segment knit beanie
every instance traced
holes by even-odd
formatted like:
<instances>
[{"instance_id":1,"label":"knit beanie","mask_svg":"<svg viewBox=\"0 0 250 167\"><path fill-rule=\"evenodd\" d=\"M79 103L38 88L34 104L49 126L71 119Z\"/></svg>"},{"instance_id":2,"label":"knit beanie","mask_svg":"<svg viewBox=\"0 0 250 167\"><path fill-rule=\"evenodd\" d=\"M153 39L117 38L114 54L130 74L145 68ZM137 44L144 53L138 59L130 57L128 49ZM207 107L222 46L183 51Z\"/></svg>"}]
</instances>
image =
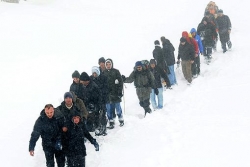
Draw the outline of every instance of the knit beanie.
<instances>
[{"instance_id":1,"label":"knit beanie","mask_svg":"<svg viewBox=\"0 0 250 167\"><path fill-rule=\"evenodd\" d=\"M82 72L80 76L80 80L83 81L89 81L90 79L89 75L85 72Z\"/></svg>"},{"instance_id":2,"label":"knit beanie","mask_svg":"<svg viewBox=\"0 0 250 167\"><path fill-rule=\"evenodd\" d=\"M64 95L64 99L69 98L73 99L73 95L69 92L66 92Z\"/></svg>"},{"instance_id":3,"label":"knit beanie","mask_svg":"<svg viewBox=\"0 0 250 167\"><path fill-rule=\"evenodd\" d=\"M154 43L156 45L160 45L160 43L157 39Z\"/></svg>"},{"instance_id":4,"label":"knit beanie","mask_svg":"<svg viewBox=\"0 0 250 167\"><path fill-rule=\"evenodd\" d=\"M75 70L72 75L72 78L79 78L80 77L80 73L76 70Z\"/></svg>"},{"instance_id":5,"label":"knit beanie","mask_svg":"<svg viewBox=\"0 0 250 167\"><path fill-rule=\"evenodd\" d=\"M135 64L136 68L138 66L142 66L142 62L141 61L137 61Z\"/></svg>"},{"instance_id":6,"label":"knit beanie","mask_svg":"<svg viewBox=\"0 0 250 167\"><path fill-rule=\"evenodd\" d=\"M92 68L92 74L95 72L97 75L98 77L100 74L100 72L99 67L95 66L93 67Z\"/></svg>"},{"instance_id":7,"label":"knit beanie","mask_svg":"<svg viewBox=\"0 0 250 167\"><path fill-rule=\"evenodd\" d=\"M99 58L98 63L98 64L102 63L105 63L105 59L106 58L103 57Z\"/></svg>"},{"instance_id":8,"label":"knit beanie","mask_svg":"<svg viewBox=\"0 0 250 167\"><path fill-rule=\"evenodd\" d=\"M150 62L150 64L155 64L156 66L156 62L155 59L151 59Z\"/></svg>"},{"instance_id":9,"label":"knit beanie","mask_svg":"<svg viewBox=\"0 0 250 167\"><path fill-rule=\"evenodd\" d=\"M180 42L186 42L186 38L185 37L181 37L180 40Z\"/></svg>"}]
</instances>

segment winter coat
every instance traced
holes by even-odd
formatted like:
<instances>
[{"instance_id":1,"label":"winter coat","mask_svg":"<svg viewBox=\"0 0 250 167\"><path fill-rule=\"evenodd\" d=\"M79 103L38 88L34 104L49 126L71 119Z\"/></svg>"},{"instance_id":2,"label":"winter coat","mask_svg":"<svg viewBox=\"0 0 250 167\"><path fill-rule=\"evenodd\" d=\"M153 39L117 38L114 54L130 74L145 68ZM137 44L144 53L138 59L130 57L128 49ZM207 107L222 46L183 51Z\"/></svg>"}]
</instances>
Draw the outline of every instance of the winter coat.
<instances>
[{"instance_id":1,"label":"winter coat","mask_svg":"<svg viewBox=\"0 0 250 167\"><path fill-rule=\"evenodd\" d=\"M162 48L159 46L155 46L155 49L153 51L153 56L156 61L158 67L164 70L166 69L166 62L165 62Z\"/></svg>"},{"instance_id":2,"label":"winter coat","mask_svg":"<svg viewBox=\"0 0 250 167\"><path fill-rule=\"evenodd\" d=\"M202 40L204 45L203 47L212 47L214 44L214 38L215 40L218 36L218 34L217 34L215 26L211 23L207 21L206 20L207 24L205 24L202 22L198 25L197 32L197 34L200 34Z\"/></svg>"},{"instance_id":3,"label":"winter coat","mask_svg":"<svg viewBox=\"0 0 250 167\"><path fill-rule=\"evenodd\" d=\"M96 83L91 80L90 80L89 84L86 86L83 85L82 88L82 93L83 101L88 111L99 111L100 109L101 103L102 105L101 100L101 92L99 88Z\"/></svg>"},{"instance_id":4,"label":"winter coat","mask_svg":"<svg viewBox=\"0 0 250 167\"><path fill-rule=\"evenodd\" d=\"M139 100L142 101L149 99L149 96L151 92L151 88L152 89L156 88L155 83L155 79L152 73L147 69L143 68L143 70L141 71L134 70L130 75L130 76L125 79L124 83L130 83L134 82L134 84L136 88L136 92Z\"/></svg>"},{"instance_id":5,"label":"winter coat","mask_svg":"<svg viewBox=\"0 0 250 167\"><path fill-rule=\"evenodd\" d=\"M163 42L163 52L164 58L166 62L167 66L171 66L175 64L175 57L174 53L175 49L171 42L167 39L166 38Z\"/></svg>"},{"instance_id":6,"label":"winter coat","mask_svg":"<svg viewBox=\"0 0 250 167\"><path fill-rule=\"evenodd\" d=\"M81 113L81 117L84 117L87 121L88 112L84 103L83 100L82 100L75 95L74 92L71 92L73 96L73 104L75 104L75 105L80 112Z\"/></svg>"},{"instance_id":7,"label":"winter coat","mask_svg":"<svg viewBox=\"0 0 250 167\"><path fill-rule=\"evenodd\" d=\"M79 83L77 83L73 81L73 82L70 87L70 91L74 92L77 97L80 98L81 92L81 84Z\"/></svg>"},{"instance_id":8,"label":"winter coat","mask_svg":"<svg viewBox=\"0 0 250 167\"><path fill-rule=\"evenodd\" d=\"M182 37L185 37L188 43L192 45L194 49L195 53L196 54L200 53L199 52L198 44L195 39L194 40L191 36L190 38L188 34L185 30L183 33L182 31Z\"/></svg>"},{"instance_id":9,"label":"winter coat","mask_svg":"<svg viewBox=\"0 0 250 167\"><path fill-rule=\"evenodd\" d=\"M202 42L200 37L197 33L196 29L194 28L192 28L190 32L190 33L194 33L195 31L195 37L194 38L196 41L198 45L199 49L199 53L203 53L203 47Z\"/></svg>"},{"instance_id":10,"label":"winter coat","mask_svg":"<svg viewBox=\"0 0 250 167\"><path fill-rule=\"evenodd\" d=\"M45 111L44 109L43 109L40 114L39 118L36 120L31 136L29 143L29 151L34 150L36 143L41 135L42 141L43 150L53 151L55 149L55 145L56 141L61 139L62 127L66 126L65 125L65 121L63 116L59 111L55 109L54 111L54 115L51 119L46 116Z\"/></svg>"},{"instance_id":11,"label":"winter coat","mask_svg":"<svg viewBox=\"0 0 250 167\"><path fill-rule=\"evenodd\" d=\"M187 42L186 41L184 45L180 44L179 46L178 57L179 60L181 57L182 61L187 61L194 60L195 56L194 57L195 53L193 46Z\"/></svg>"},{"instance_id":12,"label":"winter coat","mask_svg":"<svg viewBox=\"0 0 250 167\"><path fill-rule=\"evenodd\" d=\"M108 93L109 89L108 86L107 77L103 74L101 74L97 77L90 76L90 77L93 81L94 82L95 82L99 89L101 94L101 104L106 104L108 100Z\"/></svg>"},{"instance_id":13,"label":"winter coat","mask_svg":"<svg viewBox=\"0 0 250 167\"><path fill-rule=\"evenodd\" d=\"M63 101L60 106L57 107L57 108L63 115L65 119L66 125L66 127L68 127L70 123L72 120L71 121L72 115L72 114L77 113L75 112L79 113L79 114L81 118L85 118L84 115L84 114L81 110L80 105L75 105L77 104L73 102L73 104L71 108L70 109L66 107L66 105L64 101Z\"/></svg>"},{"instance_id":14,"label":"winter coat","mask_svg":"<svg viewBox=\"0 0 250 167\"><path fill-rule=\"evenodd\" d=\"M228 30L231 30L232 27L231 22L228 16L226 15L222 15L221 17L217 17L216 20L218 24L219 32L220 36L221 35L228 33Z\"/></svg>"},{"instance_id":15,"label":"winter coat","mask_svg":"<svg viewBox=\"0 0 250 167\"><path fill-rule=\"evenodd\" d=\"M161 78L163 78L167 84L167 86L171 87L169 79L166 73L160 68L156 65L153 69L151 66L149 67L150 73L151 71L155 79L155 87L158 88L162 88L162 83Z\"/></svg>"},{"instance_id":16,"label":"winter coat","mask_svg":"<svg viewBox=\"0 0 250 167\"><path fill-rule=\"evenodd\" d=\"M105 70L104 73L104 74L107 78L108 84L108 99L107 103L116 103L121 102L121 98L123 94L123 83L121 75L119 71L120 70L115 69L114 66L113 61L111 59L107 59L106 62L109 61L111 62L112 66L113 67L109 70ZM117 81L119 82L116 82Z\"/></svg>"},{"instance_id":17,"label":"winter coat","mask_svg":"<svg viewBox=\"0 0 250 167\"><path fill-rule=\"evenodd\" d=\"M86 156L86 148L84 142L85 144L84 138L86 137L93 145L94 140L95 140L90 134L87 130L86 127L83 122L79 122L78 124L74 124L71 120L71 122L66 133L67 140L68 144L67 142L68 149L66 155L69 157L73 157L81 155L82 156Z\"/></svg>"}]
</instances>

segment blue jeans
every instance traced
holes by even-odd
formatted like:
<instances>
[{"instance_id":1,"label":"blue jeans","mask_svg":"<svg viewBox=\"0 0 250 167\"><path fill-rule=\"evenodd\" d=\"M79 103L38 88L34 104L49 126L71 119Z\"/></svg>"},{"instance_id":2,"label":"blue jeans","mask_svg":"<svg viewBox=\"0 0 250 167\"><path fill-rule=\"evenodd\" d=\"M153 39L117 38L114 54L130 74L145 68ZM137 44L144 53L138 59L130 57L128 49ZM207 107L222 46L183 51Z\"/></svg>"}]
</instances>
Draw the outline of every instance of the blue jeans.
<instances>
[{"instance_id":1,"label":"blue jeans","mask_svg":"<svg viewBox=\"0 0 250 167\"><path fill-rule=\"evenodd\" d=\"M177 84L176 78L174 70L174 65L170 65L172 66L168 66L170 73L169 75L168 73L168 77L171 85Z\"/></svg>"},{"instance_id":2,"label":"blue jeans","mask_svg":"<svg viewBox=\"0 0 250 167\"><path fill-rule=\"evenodd\" d=\"M153 107L153 109L162 109L163 107L163 88L157 88L159 92L159 93L158 95L155 95L154 90L153 88L150 95L150 97L151 103ZM156 96L157 96L158 101L158 105L157 106L156 100Z\"/></svg>"},{"instance_id":3,"label":"blue jeans","mask_svg":"<svg viewBox=\"0 0 250 167\"><path fill-rule=\"evenodd\" d=\"M120 102L116 103L110 103L106 104L107 112L107 116L110 122L114 122L113 117L113 112L112 112L115 107L117 114L117 115L119 119L119 121L123 121L122 108L121 110Z\"/></svg>"}]
</instances>

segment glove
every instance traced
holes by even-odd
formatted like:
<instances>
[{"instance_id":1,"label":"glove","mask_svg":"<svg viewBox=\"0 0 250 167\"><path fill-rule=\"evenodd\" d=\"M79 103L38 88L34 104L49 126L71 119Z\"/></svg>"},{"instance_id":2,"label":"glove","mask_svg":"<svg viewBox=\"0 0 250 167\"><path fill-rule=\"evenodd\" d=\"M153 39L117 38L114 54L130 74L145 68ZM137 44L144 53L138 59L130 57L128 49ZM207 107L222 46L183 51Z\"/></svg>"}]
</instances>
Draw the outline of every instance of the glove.
<instances>
[{"instance_id":1,"label":"glove","mask_svg":"<svg viewBox=\"0 0 250 167\"><path fill-rule=\"evenodd\" d=\"M154 90L155 95L158 95L159 93L158 89L156 87Z\"/></svg>"},{"instance_id":2,"label":"glove","mask_svg":"<svg viewBox=\"0 0 250 167\"><path fill-rule=\"evenodd\" d=\"M117 95L119 96L117 97L121 99L123 95L124 94L120 94L121 95Z\"/></svg>"},{"instance_id":3,"label":"glove","mask_svg":"<svg viewBox=\"0 0 250 167\"><path fill-rule=\"evenodd\" d=\"M126 78L123 74L121 77L122 77L123 83L126 79Z\"/></svg>"},{"instance_id":4,"label":"glove","mask_svg":"<svg viewBox=\"0 0 250 167\"><path fill-rule=\"evenodd\" d=\"M99 151L99 145L96 141L96 139L94 139L92 143L94 146L96 151Z\"/></svg>"},{"instance_id":5,"label":"glove","mask_svg":"<svg viewBox=\"0 0 250 167\"><path fill-rule=\"evenodd\" d=\"M117 78L115 81L115 84L119 84L119 82Z\"/></svg>"},{"instance_id":6,"label":"glove","mask_svg":"<svg viewBox=\"0 0 250 167\"><path fill-rule=\"evenodd\" d=\"M59 150L63 150L62 149L61 141L59 140L57 140L55 144L55 149L59 151Z\"/></svg>"}]
</instances>

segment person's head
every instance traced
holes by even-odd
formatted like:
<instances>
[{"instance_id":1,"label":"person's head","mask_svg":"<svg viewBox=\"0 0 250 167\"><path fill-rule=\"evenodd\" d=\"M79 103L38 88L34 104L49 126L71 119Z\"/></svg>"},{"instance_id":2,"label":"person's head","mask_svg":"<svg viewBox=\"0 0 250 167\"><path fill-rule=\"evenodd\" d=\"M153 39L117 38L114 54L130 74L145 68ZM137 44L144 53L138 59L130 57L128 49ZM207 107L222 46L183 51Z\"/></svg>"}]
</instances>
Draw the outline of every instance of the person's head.
<instances>
[{"instance_id":1,"label":"person's head","mask_svg":"<svg viewBox=\"0 0 250 167\"><path fill-rule=\"evenodd\" d=\"M220 9L218 11L218 17L224 16L223 15L223 11L224 10Z\"/></svg>"},{"instance_id":2,"label":"person's head","mask_svg":"<svg viewBox=\"0 0 250 167\"><path fill-rule=\"evenodd\" d=\"M97 66L93 66L95 67L92 67L92 76L96 78L97 77L100 75L100 71L98 67Z\"/></svg>"},{"instance_id":3,"label":"person's head","mask_svg":"<svg viewBox=\"0 0 250 167\"><path fill-rule=\"evenodd\" d=\"M159 46L160 44L159 40L155 40L154 43L157 47L158 44Z\"/></svg>"},{"instance_id":4,"label":"person's head","mask_svg":"<svg viewBox=\"0 0 250 167\"><path fill-rule=\"evenodd\" d=\"M64 101L66 106L72 106L73 102L73 96L71 92L66 92L64 95Z\"/></svg>"},{"instance_id":5,"label":"person's head","mask_svg":"<svg viewBox=\"0 0 250 167\"><path fill-rule=\"evenodd\" d=\"M98 63L101 69L104 70L105 70L105 59L106 58L103 57L99 58Z\"/></svg>"},{"instance_id":6,"label":"person's head","mask_svg":"<svg viewBox=\"0 0 250 167\"><path fill-rule=\"evenodd\" d=\"M166 39L163 35L160 39L163 44Z\"/></svg>"},{"instance_id":7,"label":"person's head","mask_svg":"<svg viewBox=\"0 0 250 167\"><path fill-rule=\"evenodd\" d=\"M74 124L78 124L80 122L81 118L79 115L75 115L72 117L72 121Z\"/></svg>"},{"instance_id":8,"label":"person's head","mask_svg":"<svg viewBox=\"0 0 250 167\"><path fill-rule=\"evenodd\" d=\"M150 62L150 66L151 68L155 68L156 64L156 63L155 59L151 59Z\"/></svg>"},{"instance_id":9,"label":"person's head","mask_svg":"<svg viewBox=\"0 0 250 167\"><path fill-rule=\"evenodd\" d=\"M185 45L186 41L186 38L185 37L181 37L180 39L180 43L181 45Z\"/></svg>"},{"instance_id":10,"label":"person's head","mask_svg":"<svg viewBox=\"0 0 250 167\"><path fill-rule=\"evenodd\" d=\"M75 70L72 75L72 78L75 83L79 83L79 81L80 73L76 70Z\"/></svg>"},{"instance_id":11,"label":"person's head","mask_svg":"<svg viewBox=\"0 0 250 167\"><path fill-rule=\"evenodd\" d=\"M80 76L80 83L84 85L85 86L87 86L88 85L90 81L90 77L89 76L86 72L82 72Z\"/></svg>"},{"instance_id":12,"label":"person's head","mask_svg":"<svg viewBox=\"0 0 250 167\"><path fill-rule=\"evenodd\" d=\"M142 71L142 65L143 65L141 61L137 61L135 64L135 67L137 71Z\"/></svg>"},{"instance_id":13,"label":"person's head","mask_svg":"<svg viewBox=\"0 0 250 167\"><path fill-rule=\"evenodd\" d=\"M113 69L112 68L113 65L111 60L109 59L107 59L105 63L105 66L107 70Z\"/></svg>"},{"instance_id":14,"label":"person's head","mask_svg":"<svg viewBox=\"0 0 250 167\"><path fill-rule=\"evenodd\" d=\"M50 119L54 116L54 108L52 104L46 104L44 108L46 116Z\"/></svg>"}]
</instances>

